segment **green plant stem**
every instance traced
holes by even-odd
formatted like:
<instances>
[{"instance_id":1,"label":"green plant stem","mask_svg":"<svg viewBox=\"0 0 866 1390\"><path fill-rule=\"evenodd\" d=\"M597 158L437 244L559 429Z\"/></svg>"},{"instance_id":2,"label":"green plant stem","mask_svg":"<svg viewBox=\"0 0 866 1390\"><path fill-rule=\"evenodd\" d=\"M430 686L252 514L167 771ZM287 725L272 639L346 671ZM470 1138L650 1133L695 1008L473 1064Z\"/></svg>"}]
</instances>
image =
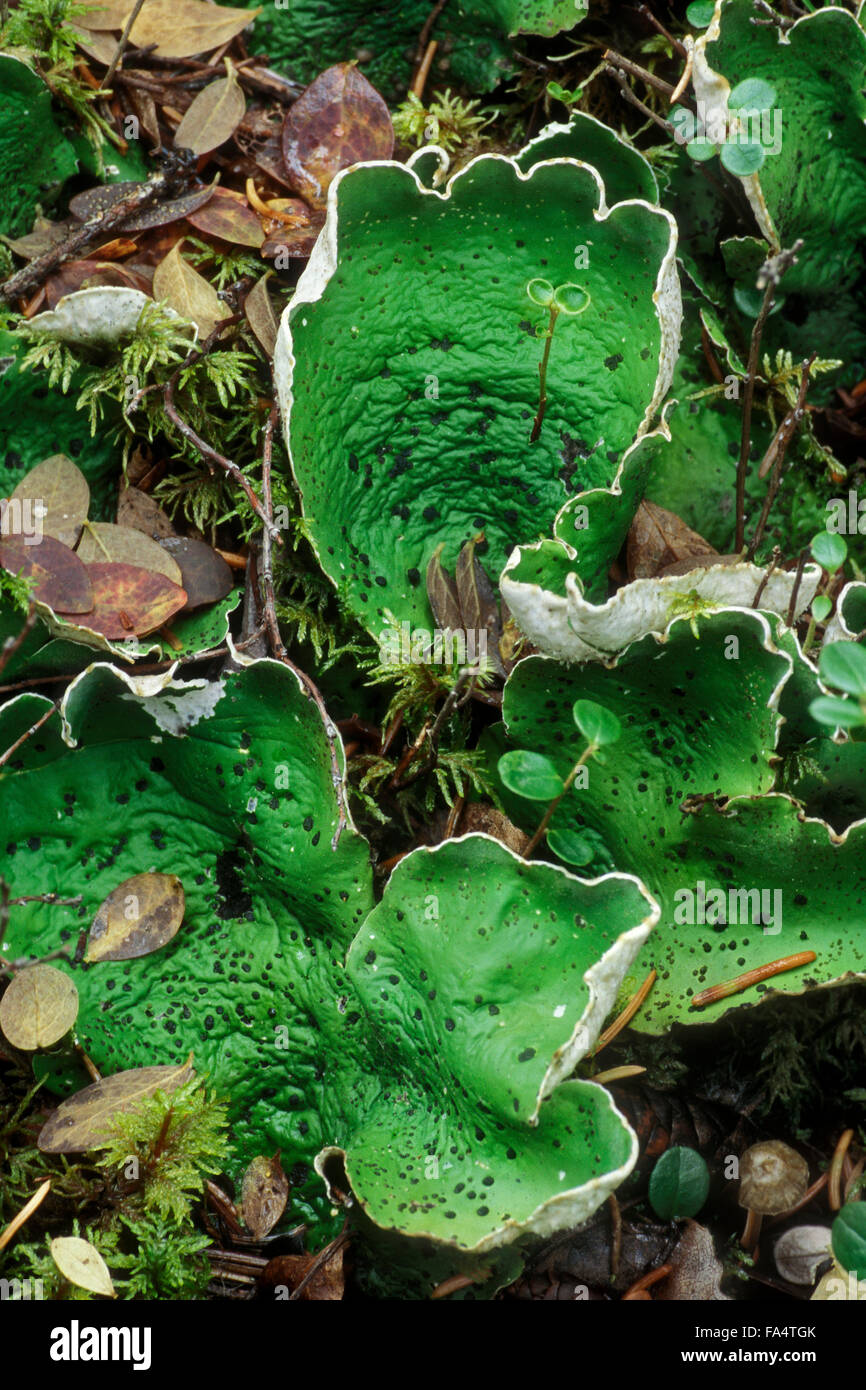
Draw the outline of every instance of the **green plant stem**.
<instances>
[{"instance_id":1,"label":"green plant stem","mask_svg":"<svg viewBox=\"0 0 866 1390\"><path fill-rule=\"evenodd\" d=\"M540 384L539 389L539 403L530 438L530 443L534 443L539 437L541 430L547 402L546 387L546 376L553 334L559 311L555 305L551 305L550 314L543 357L539 367Z\"/></svg>"},{"instance_id":2,"label":"green plant stem","mask_svg":"<svg viewBox=\"0 0 866 1390\"><path fill-rule=\"evenodd\" d=\"M736 477L735 512L735 532L734 551L741 552L744 546L745 510L745 492L749 453L751 445L751 420L760 345L764 327L774 301L776 282L771 278L767 283L761 307L752 331L747 377L743 403L741 445Z\"/></svg>"},{"instance_id":3,"label":"green plant stem","mask_svg":"<svg viewBox=\"0 0 866 1390\"><path fill-rule=\"evenodd\" d=\"M598 749L598 745L590 743L573 767L565 780L562 791L550 804L534 834L523 852L523 858L528 859L542 838L558 806L570 788L579 770Z\"/></svg>"}]
</instances>

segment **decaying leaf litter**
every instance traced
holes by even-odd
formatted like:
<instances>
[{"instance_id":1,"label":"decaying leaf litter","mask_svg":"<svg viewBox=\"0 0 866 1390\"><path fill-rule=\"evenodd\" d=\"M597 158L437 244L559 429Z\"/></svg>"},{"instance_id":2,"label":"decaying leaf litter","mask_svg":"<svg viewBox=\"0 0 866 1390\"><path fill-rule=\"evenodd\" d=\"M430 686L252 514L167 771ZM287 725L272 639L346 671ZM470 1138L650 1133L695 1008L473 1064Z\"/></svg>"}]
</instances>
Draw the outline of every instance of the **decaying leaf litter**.
<instances>
[{"instance_id":1,"label":"decaying leaf litter","mask_svg":"<svg viewBox=\"0 0 866 1390\"><path fill-rule=\"evenodd\" d=\"M738 1L630 9L557 3L405 5L361 15L353 3L269 12L181 0L70 6L23 0L0 30L0 159L6 180L0 337L0 798L6 853L0 882L2 1275L42 1279L53 1298L795 1299L855 1297L865 1278L862 935L866 596L860 501L863 467L866 32L852 9ZM820 166L808 184L795 177L807 155Z\"/></svg>"}]
</instances>

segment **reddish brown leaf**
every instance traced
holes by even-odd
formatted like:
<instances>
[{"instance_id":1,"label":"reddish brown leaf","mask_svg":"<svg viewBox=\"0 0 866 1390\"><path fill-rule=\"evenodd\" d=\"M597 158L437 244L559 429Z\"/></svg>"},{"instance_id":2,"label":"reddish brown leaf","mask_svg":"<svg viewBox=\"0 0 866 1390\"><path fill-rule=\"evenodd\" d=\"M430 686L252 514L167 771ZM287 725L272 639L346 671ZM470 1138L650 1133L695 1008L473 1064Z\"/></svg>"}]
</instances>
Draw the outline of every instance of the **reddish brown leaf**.
<instances>
[{"instance_id":1,"label":"reddish brown leaf","mask_svg":"<svg viewBox=\"0 0 866 1390\"><path fill-rule=\"evenodd\" d=\"M216 602L227 595L233 587L233 578L231 570L225 561L206 543L190 538L174 536L162 540L161 545L180 567L183 586L187 596L186 607L188 611Z\"/></svg>"},{"instance_id":2,"label":"reddish brown leaf","mask_svg":"<svg viewBox=\"0 0 866 1390\"><path fill-rule=\"evenodd\" d=\"M243 195L228 190L217 188L206 205L187 216L188 222L199 231L226 241L232 244L257 248L266 240L259 216L251 209Z\"/></svg>"},{"instance_id":3,"label":"reddish brown leaf","mask_svg":"<svg viewBox=\"0 0 866 1390\"><path fill-rule=\"evenodd\" d=\"M328 1255L299 1294L299 1301L339 1301L344 1297L345 1275L343 1266L344 1246L340 1245L335 1251ZM308 1254L279 1256L269 1261L262 1274L262 1285L275 1291L294 1293L321 1257L321 1251L319 1255Z\"/></svg>"},{"instance_id":4,"label":"reddish brown leaf","mask_svg":"<svg viewBox=\"0 0 866 1390\"><path fill-rule=\"evenodd\" d=\"M148 634L163 625L184 606L187 596L185 591L164 576L138 567L121 563L97 563L86 566L93 588L94 607L84 625L110 640L123 640Z\"/></svg>"},{"instance_id":5,"label":"reddish brown leaf","mask_svg":"<svg viewBox=\"0 0 866 1390\"><path fill-rule=\"evenodd\" d=\"M67 261L46 283L47 304L53 309L62 297L79 289L95 286L126 286L150 295L150 285L144 277L129 268L112 262L93 259Z\"/></svg>"},{"instance_id":6,"label":"reddish brown leaf","mask_svg":"<svg viewBox=\"0 0 866 1390\"><path fill-rule=\"evenodd\" d=\"M698 556L711 556L716 554L712 546L701 536L686 525L676 514L645 500L640 504L629 532L627 544L627 567L629 580L656 576L673 565L692 560Z\"/></svg>"},{"instance_id":7,"label":"reddish brown leaf","mask_svg":"<svg viewBox=\"0 0 866 1390\"><path fill-rule=\"evenodd\" d=\"M118 525L133 528L156 540L175 535L175 530L168 516L148 494L134 486L127 486L121 490L118 501L117 520Z\"/></svg>"},{"instance_id":8,"label":"reddish brown leaf","mask_svg":"<svg viewBox=\"0 0 866 1390\"><path fill-rule=\"evenodd\" d=\"M319 223L304 227L282 227L269 234L261 249L261 255L264 259L275 260L278 268L283 268L280 263L281 256L291 259L305 259L309 257L317 239L319 231L324 222L324 215Z\"/></svg>"},{"instance_id":9,"label":"reddish brown leaf","mask_svg":"<svg viewBox=\"0 0 866 1390\"><path fill-rule=\"evenodd\" d=\"M206 204L214 192L215 186L211 185L135 214L124 223L124 231L138 231L163 226L182 219ZM108 209L121 199L141 186L137 181L116 183L92 188L74 196L70 201L70 211L82 222Z\"/></svg>"},{"instance_id":10,"label":"reddish brown leaf","mask_svg":"<svg viewBox=\"0 0 866 1390\"><path fill-rule=\"evenodd\" d=\"M324 71L288 110L282 132L283 158L293 186L313 204L323 205L328 186L340 170L362 161L390 159L394 146L394 133L387 105L353 63L340 63Z\"/></svg>"},{"instance_id":11,"label":"reddish brown leaf","mask_svg":"<svg viewBox=\"0 0 866 1390\"><path fill-rule=\"evenodd\" d=\"M35 597L55 611L67 614L88 613L94 606L93 592L87 567L73 550L56 539L44 535L36 544L28 545L23 537L6 538L0 542L0 567L11 573L19 574L36 582Z\"/></svg>"}]
</instances>

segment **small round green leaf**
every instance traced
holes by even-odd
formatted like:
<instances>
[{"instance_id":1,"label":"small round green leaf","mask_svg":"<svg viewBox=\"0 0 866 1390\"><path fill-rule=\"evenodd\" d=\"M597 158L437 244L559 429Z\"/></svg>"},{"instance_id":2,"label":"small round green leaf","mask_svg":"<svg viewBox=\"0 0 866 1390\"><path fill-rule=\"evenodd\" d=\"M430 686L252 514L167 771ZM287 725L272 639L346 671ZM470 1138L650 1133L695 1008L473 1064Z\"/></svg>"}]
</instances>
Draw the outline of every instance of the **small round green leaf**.
<instances>
[{"instance_id":1,"label":"small round green leaf","mask_svg":"<svg viewBox=\"0 0 866 1390\"><path fill-rule=\"evenodd\" d=\"M667 1150L656 1163L649 1182L649 1200L657 1216L664 1221L695 1216L701 1209L708 1195L710 1180L708 1167L701 1155L691 1148L675 1146Z\"/></svg>"},{"instance_id":2,"label":"small round green leaf","mask_svg":"<svg viewBox=\"0 0 866 1390\"><path fill-rule=\"evenodd\" d=\"M777 101L777 94L772 85L760 78L747 78L735 86L728 97L728 107L733 110L740 111L758 112L771 109Z\"/></svg>"},{"instance_id":3,"label":"small round green leaf","mask_svg":"<svg viewBox=\"0 0 866 1390\"><path fill-rule=\"evenodd\" d=\"M542 307L550 307L554 299L555 289L551 282L543 278L536 278L529 281L526 287L526 291L529 297L533 302Z\"/></svg>"},{"instance_id":4,"label":"small round green leaf","mask_svg":"<svg viewBox=\"0 0 866 1390\"><path fill-rule=\"evenodd\" d=\"M812 615L819 624L824 621L832 610L832 602L828 596L823 594L817 595L812 604Z\"/></svg>"},{"instance_id":5,"label":"small round green leaf","mask_svg":"<svg viewBox=\"0 0 866 1390\"><path fill-rule=\"evenodd\" d=\"M834 1221L831 1230L831 1241L833 1253L841 1266L848 1272L854 1274L857 1281L866 1280L866 1203L859 1201L850 1201L843 1206Z\"/></svg>"},{"instance_id":6,"label":"small round green leaf","mask_svg":"<svg viewBox=\"0 0 866 1390\"><path fill-rule=\"evenodd\" d=\"M763 146L756 142L731 142L724 145L721 152L721 163L729 172L741 178L753 175L762 167L765 159L765 152Z\"/></svg>"},{"instance_id":7,"label":"small round green leaf","mask_svg":"<svg viewBox=\"0 0 866 1390\"><path fill-rule=\"evenodd\" d=\"M721 152L719 147L701 135L688 142L686 146L686 154L697 162L707 162Z\"/></svg>"},{"instance_id":8,"label":"small round green leaf","mask_svg":"<svg viewBox=\"0 0 866 1390\"><path fill-rule=\"evenodd\" d=\"M583 866L589 864L595 855L595 847L588 837L577 831L568 828L549 831L547 835L547 843L549 847L560 859L569 864L577 866Z\"/></svg>"},{"instance_id":9,"label":"small round green leaf","mask_svg":"<svg viewBox=\"0 0 866 1390\"><path fill-rule=\"evenodd\" d=\"M591 298L588 292L580 286L572 283L566 283L558 287L555 292L553 302L556 308L562 313L568 316L575 316L585 311L591 302Z\"/></svg>"},{"instance_id":10,"label":"small round green leaf","mask_svg":"<svg viewBox=\"0 0 866 1390\"><path fill-rule=\"evenodd\" d=\"M573 715L576 725L588 740L597 746L615 743L620 738L622 730L619 719L609 710L596 702L587 700L578 700L573 707Z\"/></svg>"},{"instance_id":11,"label":"small round green leaf","mask_svg":"<svg viewBox=\"0 0 866 1390\"><path fill-rule=\"evenodd\" d=\"M866 696L866 649L851 641L839 641L824 647L820 655L819 669L822 680L829 685L856 696Z\"/></svg>"},{"instance_id":12,"label":"small round green leaf","mask_svg":"<svg viewBox=\"0 0 866 1390\"><path fill-rule=\"evenodd\" d=\"M866 726L866 717L854 701L831 697L818 697L809 704L809 712L813 719L829 727L853 728Z\"/></svg>"},{"instance_id":13,"label":"small round green leaf","mask_svg":"<svg viewBox=\"0 0 866 1390\"><path fill-rule=\"evenodd\" d=\"M815 560L824 568L833 574L846 560L848 552L847 544L842 536L835 532L821 531L811 541L811 553Z\"/></svg>"},{"instance_id":14,"label":"small round green leaf","mask_svg":"<svg viewBox=\"0 0 866 1390\"><path fill-rule=\"evenodd\" d=\"M514 750L503 755L499 760L498 767L499 775L508 790L529 800L548 802L561 795L564 789L564 784L552 761L543 755L526 750Z\"/></svg>"},{"instance_id":15,"label":"small round green leaf","mask_svg":"<svg viewBox=\"0 0 866 1390\"><path fill-rule=\"evenodd\" d=\"M715 9L714 0L696 0L687 7L686 16L691 26L695 29L704 29L711 23Z\"/></svg>"}]
</instances>

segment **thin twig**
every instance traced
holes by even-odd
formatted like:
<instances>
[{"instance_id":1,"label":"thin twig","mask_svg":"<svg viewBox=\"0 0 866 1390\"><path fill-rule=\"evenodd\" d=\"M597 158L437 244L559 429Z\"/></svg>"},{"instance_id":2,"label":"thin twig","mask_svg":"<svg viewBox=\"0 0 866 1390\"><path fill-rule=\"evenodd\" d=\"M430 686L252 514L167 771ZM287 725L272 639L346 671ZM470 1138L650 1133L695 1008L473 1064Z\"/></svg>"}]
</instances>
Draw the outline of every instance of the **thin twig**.
<instances>
[{"instance_id":1,"label":"thin twig","mask_svg":"<svg viewBox=\"0 0 866 1390\"><path fill-rule=\"evenodd\" d=\"M646 69L626 58L612 49L607 49L603 56L605 62L631 75L640 79L648 85L669 98L676 88Z\"/></svg>"},{"instance_id":2,"label":"thin twig","mask_svg":"<svg viewBox=\"0 0 866 1390\"><path fill-rule=\"evenodd\" d=\"M805 399L808 389L811 368L816 356L814 351L810 358L802 363L802 376L796 405L783 418L768 448L758 471L758 478L764 477L769 467L773 469L756 529L747 551L746 559L751 560L755 554L762 538L769 514L779 489L782 469L787 450L805 414Z\"/></svg>"},{"instance_id":3,"label":"thin twig","mask_svg":"<svg viewBox=\"0 0 866 1390\"><path fill-rule=\"evenodd\" d=\"M436 40L430 40L417 74L413 82L411 90L412 94L420 100L422 96L433 60L439 44Z\"/></svg>"},{"instance_id":4,"label":"thin twig","mask_svg":"<svg viewBox=\"0 0 866 1390\"><path fill-rule=\"evenodd\" d=\"M271 465L274 432L278 419L278 406L274 399L263 437L263 472L264 532L262 544L262 564L259 577L264 623L274 657L291 670L308 696L315 703L322 721L329 749L332 782L338 806L338 821L331 842L331 849L335 851L347 822L345 787L337 749L339 734L328 713L322 695L310 677L291 661L281 637L275 609L275 599L271 563L270 537L275 534L281 544L282 538L272 519Z\"/></svg>"},{"instance_id":5,"label":"thin twig","mask_svg":"<svg viewBox=\"0 0 866 1390\"><path fill-rule=\"evenodd\" d=\"M763 575L753 600L751 607L757 609L770 578L775 571L781 558L781 551L777 545L772 552L769 566Z\"/></svg>"},{"instance_id":6,"label":"thin twig","mask_svg":"<svg viewBox=\"0 0 866 1390\"><path fill-rule=\"evenodd\" d=\"M641 4L637 5L637 13L651 24L672 46L674 50L684 57L687 51L685 45L671 34L661 23L652 12L647 4Z\"/></svg>"},{"instance_id":7,"label":"thin twig","mask_svg":"<svg viewBox=\"0 0 866 1390\"><path fill-rule=\"evenodd\" d=\"M745 511L745 493L749 454L751 446L751 420L760 345L764 327L774 301L775 283L771 280L766 287L761 307L752 330L747 379L744 393L741 432L740 452L737 467L735 497L735 533L734 550L739 553L744 547Z\"/></svg>"},{"instance_id":8,"label":"thin twig","mask_svg":"<svg viewBox=\"0 0 866 1390\"><path fill-rule=\"evenodd\" d=\"M159 202L165 196L173 195L192 173L173 166L168 170L158 173L106 209L97 213L61 243L30 262L0 284L0 297L10 303L32 294L59 266L96 240L104 238L109 231L118 231L129 218Z\"/></svg>"},{"instance_id":9,"label":"thin twig","mask_svg":"<svg viewBox=\"0 0 866 1390\"><path fill-rule=\"evenodd\" d=\"M436 3L427 17L419 35L414 57L414 63L416 68L420 65L424 58L434 25L448 2L448 0L436 0Z\"/></svg>"},{"instance_id":10,"label":"thin twig","mask_svg":"<svg viewBox=\"0 0 866 1390\"><path fill-rule=\"evenodd\" d=\"M266 527L263 533L259 579L263 608L263 619L273 652L284 650L276 617L274 585L273 581L271 535ZM262 486L264 507L268 517L273 518L271 477L273 437L279 413L278 403L274 400L264 429Z\"/></svg>"},{"instance_id":11,"label":"thin twig","mask_svg":"<svg viewBox=\"0 0 866 1390\"><path fill-rule=\"evenodd\" d=\"M661 117L642 102L634 93L626 81L625 74L611 67L604 69L619 85L624 99L633 106L646 118L661 128L666 134L675 139L677 138L677 131L671 122Z\"/></svg>"},{"instance_id":12,"label":"thin twig","mask_svg":"<svg viewBox=\"0 0 866 1390\"><path fill-rule=\"evenodd\" d=\"M788 626L793 627L795 619L797 599L805 567L808 552L805 548L800 554L793 588L786 620Z\"/></svg>"},{"instance_id":13,"label":"thin twig","mask_svg":"<svg viewBox=\"0 0 866 1390\"><path fill-rule=\"evenodd\" d=\"M315 1258L308 1271L290 1295L288 1301L297 1300L304 1289L310 1282L315 1274L328 1262L348 1243L349 1234L345 1224L343 1229L334 1240L321 1251Z\"/></svg>"},{"instance_id":14,"label":"thin twig","mask_svg":"<svg viewBox=\"0 0 866 1390\"><path fill-rule=\"evenodd\" d=\"M44 725L53 715L59 711L61 701L57 700L47 711L0 756L0 767L4 766L16 751Z\"/></svg>"},{"instance_id":15,"label":"thin twig","mask_svg":"<svg viewBox=\"0 0 866 1390\"><path fill-rule=\"evenodd\" d=\"M102 84L105 89L110 89L111 83L122 57L128 41L130 32L144 4L144 0L135 0L135 4L127 19L114 54Z\"/></svg>"},{"instance_id":16,"label":"thin twig","mask_svg":"<svg viewBox=\"0 0 866 1390\"><path fill-rule=\"evenodd\" d=\"M190 424L180 415L174 402L174 392L182 372L210 352L225 328L237 323L241 316L235 313L216 324L201 348L194 348L162 387L165 413L179 431L197 450L208 464L215 464L231 476L240 487L265 530L278 544L282 545L282 536L238 465L233 461L220 453L199 436ZM137 400L146 392L140 392Z\"/></svg>"},{"instance_id":17,"label":"thin twig","mask_svg":"<svg viewBox=\"0 0 866 1390\"><path fill-rule=\"evenodd\" d=\"M802 245L802 240L797 240L790 250L782 250L763 264L758 276L757 288L764 288L764 297L752 331L746 385L744 394L740 452L736 474L735 552L742 551L744 544L745 512L745 492L749 453L751 446L751 419L761 340L766 322L774 302L774 294L785 271L796 262L796 254Z\"/></svg>"},{"instance_id":18,"label":"thin twig","mask_svg":"<svg viewBox=\"0 0 866 1390\"><path fill-rule=\"evenodd\" d=\"M37 621L37 613L35 604L31 601L26 619L22 628L16 636L7 639L0 651L0 673L18 650L34 627Z\"/></svg>"}]
</instances>

